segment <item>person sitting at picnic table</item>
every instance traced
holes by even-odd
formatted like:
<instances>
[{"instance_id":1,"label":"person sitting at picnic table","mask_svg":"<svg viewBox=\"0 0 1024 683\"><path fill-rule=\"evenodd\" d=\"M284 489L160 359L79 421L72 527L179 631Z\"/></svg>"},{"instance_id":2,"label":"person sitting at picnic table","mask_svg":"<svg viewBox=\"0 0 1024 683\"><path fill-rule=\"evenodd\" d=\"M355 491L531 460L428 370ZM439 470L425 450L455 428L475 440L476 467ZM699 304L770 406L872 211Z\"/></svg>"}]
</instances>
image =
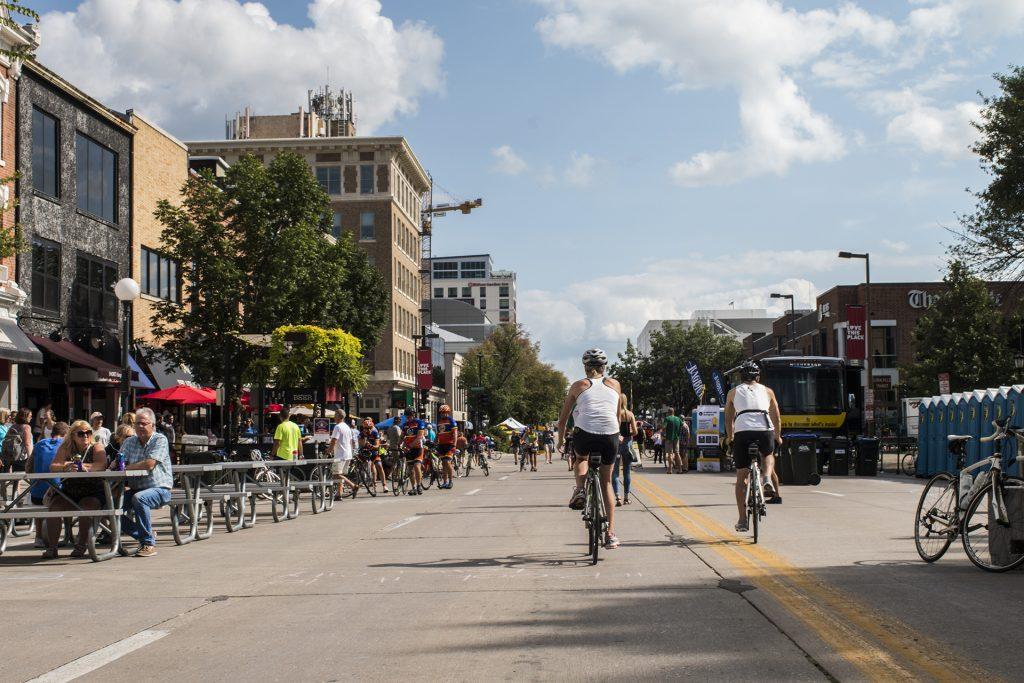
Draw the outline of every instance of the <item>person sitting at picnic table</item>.
<instances>
[{"instance_id":1,"label":"person sitting at picnic table","mask_svg":"<svg viewBox=\"0 0 1024 683\"><path fill-rule=\"evenodd\" d=\"M32 454L26 463L26 471L32 473L41 473L50 472L50 467L56 455L58 448L68 433L69 425L63 422L57 422L52 429L51 437L43 440L36 444ZM39 480L32 483L30 487L30 499L33 505L41 506L45 504L44 498L50 487L46 481ZM35 548L48 548L44 533L46 523L59 524L59 520L39 520L36 526ZM50 480L54 487L60 487L60 479Z\"/></svg>"},{"instance_id":2,"label":"person sitting at picnic table","mask_svg":"<svg viewBox=\"0 0 1024 683\"><path fill-rule=\"evenodd\" d=\"M61 442L49 467L50 472L103 471L107 466L106 452L103 446L92 441L93 431L86 420L77 420L70 425L69 436ZM99 510L105 497L102 485L99 479L69 478L61 482L60 493L51 497L49 508L50 512L81 510ZM58 542L61 529L60 517L46 524L46 539L47 547L43 554L43 559L53 559L58 557ZM87 540L93 524L92 518L82 516L79 521L79 530L71 558L85 557Z\"/></svg>"},{"instance_id":3,"label":"person sitting at picnic table","mask_svg":"<svg viewBox=\"0 0 1024 683\"><path fill-rule=\"evenodd\" d=\"M152 409L144 407L135 411L135 434L121 443L121 452L125 457L127 470L151 470L151 475L128 480L129 490L125 494L123 525L124 531L139 542L139 549L133 554L137 557L150 557L157 554L155 534L151 520L151 511L162 507L170 503L173 480L169 446L166 437L156 431L156 416ZM132 554L126 549L122 549L122 554Z\"/></svg>"},{"instance_id":4,"label":"person sitting at picnic table","mask_svg":"<svg viewBox=\"0 0 1024 683\"><path fill-rule=\"evenodd\" d=\"M116 428L112 435L109 443L106 448L108 461L113 461L120 452L121 444L128 438L134 435L135 431L133 427L123 424L119 424Z\"/></svg>"}]
</instances>

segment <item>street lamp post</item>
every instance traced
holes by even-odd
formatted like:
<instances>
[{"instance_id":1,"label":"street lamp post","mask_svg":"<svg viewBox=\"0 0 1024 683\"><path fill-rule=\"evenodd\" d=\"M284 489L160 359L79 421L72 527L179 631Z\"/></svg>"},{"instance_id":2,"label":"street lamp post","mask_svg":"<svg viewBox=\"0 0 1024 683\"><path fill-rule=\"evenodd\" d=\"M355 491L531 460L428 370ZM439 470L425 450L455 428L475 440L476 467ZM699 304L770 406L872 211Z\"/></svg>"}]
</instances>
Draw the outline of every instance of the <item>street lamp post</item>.
<instances>
[{"instance_id":1,"label":"street lamp post","mask_svg":"<svg viewBox=\"0 0 1024 683\"><path fill-rule=\"evenodd\" d=\"M129 359L131 303L140 296L140 285L131 277L119 280L114 287L115 295L122 305L123 327L123 333L121 346L122 376L122 415L128 412L130 406L129 399L131 384L131 372Z\"/></svg>"},{"instance_id":2,"label":"street lamp post","mask_svg":"<svg viewBox=\"0 0 1024 683\"><path fill-rule=\"evenodd\" d=\"M865 396L869 390L873 398L872 358L871 345L871 319L872 315L871 306L870 253L857 253L845 251L840 251L837 257L847 259L863 259L865 263L865 307L866 311L865 318L865 340L866 356L865 363L866 377ZM874 429L874 419L872 414L870 434ZM872 412L874 409L874 401L872 400Z\"/></svg>"},{"instance_id":3,"label":"street lamp post","mask_svg":"<svg viewBox=\"0 0 1024 683\"><path fill-rule=\"evenodd\" d=\"M793 294L771 293L769 298L776 299L788 299L791 306L791 313L787 330L789 330L790 343L795 349L795 309L794 296Z\"/></svg>"},{"instance_id":4,"label":"street lamp post","mask_svg":"<svg viewBox=\"0 0 1024 683\"><path fill-rule=\"evenodd\" d=\"M1014 357L1014 366L1016 371L1017 379L1020 380L1024 379L1024 373L1021 372L1024 370L1024 353L1018 352Z\"/></svg>"}]
</instances>

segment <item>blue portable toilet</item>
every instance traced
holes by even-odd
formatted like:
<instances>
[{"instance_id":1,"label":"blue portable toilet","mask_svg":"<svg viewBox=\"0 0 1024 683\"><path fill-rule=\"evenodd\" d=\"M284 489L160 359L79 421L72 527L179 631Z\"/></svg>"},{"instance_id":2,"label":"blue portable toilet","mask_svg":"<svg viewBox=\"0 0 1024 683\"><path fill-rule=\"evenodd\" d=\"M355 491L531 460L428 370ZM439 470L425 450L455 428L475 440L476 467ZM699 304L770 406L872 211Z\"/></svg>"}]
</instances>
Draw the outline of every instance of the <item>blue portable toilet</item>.
<instances>
[{"instance_id":1,"label":"blue portable toilet","mask_svg":"<svg viewBox=\"0 0 1024 683\"><path fill-rule=\"evenodd\" d=\"M1000 386L999 391L1003 409L1002 417L1008 420L1008 424L1012 426L1017 424L1016 410L1020 389L1016 386ZM1003 462L1007 473L1015 475L1019 474L1019 466L1016 461L1018 446L1016 438L1010 434L1002 445Z\"/></svg>"},{"instance_id":2,"label":"blue portable toilet","mask_svg":"<svg viewBox=\"0 0 1024 683\"><path fill-rule=\"evenodd\" d=\"M927 463L930 446L930 435L929 412L932 400L929 396L921 399L918 408L918 455L915 468L917 476L925 476L927 473Z\"/></svg>"},{"instance_id":3,"label":"blue portable toilet","mask_svg":"<svg viewBox=\"0 0 1024 683\"><path fill-rule=\"evenodd\" d=\"M994 428L992 422L995 418L995 400L999 393L997 389L988 389L984 391L981 405L980 438L986 437L994 434ZM978 460L991 457L993 450L993 442L979 443Z\"/></svg>"},{"instance_id":4,"label":"blue portable toilet","mask_svg":"<svg viewBox=\"0 0 1024 683\"><path fill-rule=\"evenodd\" d=\"M979 461L979 450L980 446L978 440L981 436L982 420L982 403L985 393L983 390L975 390L969 394L966 425L964 433L972 436L972 440L968 441L966 455L966 462L969 464Z\"/></svg>"},{"instance_id":5,"label":"blue portable toilet","mask_svg":"<svg viewBox=\"0 0 1024 683\"><path fill-rule=\"evenodd\" d=\"M942 397L937 395L932 397L929 412L929 420L930 426L928 456L925 473L929 477L944 469L944 457L945 447L942 442L945 438L943 423L940 419L942 408Z\"/></svg>"}]
</instances>

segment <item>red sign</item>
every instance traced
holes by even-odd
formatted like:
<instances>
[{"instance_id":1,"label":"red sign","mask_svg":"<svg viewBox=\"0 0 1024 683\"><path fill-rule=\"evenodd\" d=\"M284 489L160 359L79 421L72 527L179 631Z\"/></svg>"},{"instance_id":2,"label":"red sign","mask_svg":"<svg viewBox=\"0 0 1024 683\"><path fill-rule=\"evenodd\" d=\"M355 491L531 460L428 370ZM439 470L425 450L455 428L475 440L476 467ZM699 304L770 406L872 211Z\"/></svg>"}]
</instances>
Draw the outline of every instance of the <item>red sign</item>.
<instances>
[{"instance_id":1,"label":"red sign","mask_svg":"<svg viewBox=\"0 0 1024 683\"><path fill-rule=\"evenodd\" d=\"M950 377L949 373L938 373L939 391L940 394L950 394Z\"/></svg>"},{"instance_id":2,"label":"red sign","mask_svg":"<svg viewBox=\"0 0 1024 683\"><path fill-rule=\"evenodd\" d=\"M431 349L417 349L417 382L419 390L429 390L433 387L432 354Z\"/></svg>"},{"instance_id":3,"label":"red sign","mask_svg":"<svg viewBox=\"0 0 1024 683\"><path fill-rule=\"evenodd\" d=\"M846 305L847 326L846 331L846 359L851 360L864 360L866 356L866 311L864 305Z\"/></svg>"}]
</instances>

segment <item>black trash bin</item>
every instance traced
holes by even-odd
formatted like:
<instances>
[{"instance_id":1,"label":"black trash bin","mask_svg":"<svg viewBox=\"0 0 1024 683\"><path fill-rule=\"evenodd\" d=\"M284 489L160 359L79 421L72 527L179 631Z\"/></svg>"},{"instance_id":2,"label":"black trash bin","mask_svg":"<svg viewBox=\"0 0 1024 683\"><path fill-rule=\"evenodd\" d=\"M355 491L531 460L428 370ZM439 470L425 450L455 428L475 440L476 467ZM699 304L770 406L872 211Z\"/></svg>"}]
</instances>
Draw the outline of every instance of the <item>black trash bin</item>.
<instances>
[{"instance_id":1,"label":"black trash bin","mask_svg":"<svg viewBox=\"0 0 1024 683\"><path fill-rule=\"evenodd\" d=\"M813 485L820 482L817 459L818 443L818 435L813 433L792 433L784 435L781 457L776 462L781 485Z\"/></svg>"},{"instance_id":2,"label":"black trash bin","mask_svg":"<svg viewBox=\"0 0 1024 683\"><path fill-rule=\"evenodd\" d=\"M858 437L857 444L856 471L856 476L877 476L878 472L879 448L879 439L872 437L862 437Z\"/></svg>"},{"instance_id":3,"label":"black trash bin","mask_svg":"<svg viewBox=\"0 0 1024 683\"><path fill-rule=\"evenodd\" d=\"M850 443L848 438L844 437L833 437L828 443L828 474L834 476L848 476L850 473Z\"/></svg>"}]
</instances>

